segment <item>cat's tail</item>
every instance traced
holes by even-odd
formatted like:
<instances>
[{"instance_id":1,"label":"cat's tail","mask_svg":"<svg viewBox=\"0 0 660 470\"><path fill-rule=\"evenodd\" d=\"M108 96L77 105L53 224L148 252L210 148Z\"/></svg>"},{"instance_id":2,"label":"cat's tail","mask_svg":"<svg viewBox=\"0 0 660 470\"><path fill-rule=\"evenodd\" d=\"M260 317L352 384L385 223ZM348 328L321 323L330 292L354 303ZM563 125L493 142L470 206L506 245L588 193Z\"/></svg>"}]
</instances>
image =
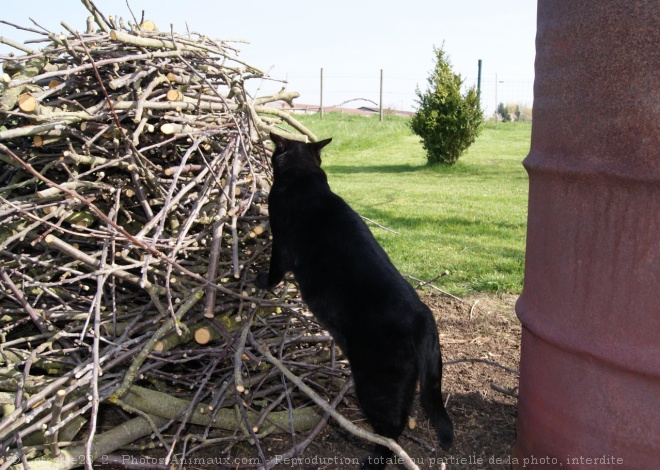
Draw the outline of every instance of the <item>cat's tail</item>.
<instances>
[{"instance_id":1,"label":"cat's tail","mask_svg":"<svg viewBox=\"0 0 660 470\"><path fill-rule=\"evenodd\" d=\"M427 329L427 333L418 351L418 357L420 374L421 404L436 431L441 448L446 451L452 446L454 435L452 422L444 406L441 394L442 361L436 325L433 320L432 327Z\"/></svg>"}]
</instances>

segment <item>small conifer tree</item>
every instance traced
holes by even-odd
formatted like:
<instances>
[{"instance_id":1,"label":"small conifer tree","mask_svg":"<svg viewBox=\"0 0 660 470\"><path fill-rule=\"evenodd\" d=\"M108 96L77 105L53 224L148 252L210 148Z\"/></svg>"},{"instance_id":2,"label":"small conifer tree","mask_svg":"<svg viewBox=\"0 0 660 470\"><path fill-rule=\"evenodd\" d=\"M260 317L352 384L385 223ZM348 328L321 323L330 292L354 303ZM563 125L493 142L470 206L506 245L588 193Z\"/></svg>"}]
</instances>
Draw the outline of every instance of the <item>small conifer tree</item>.
<instances>
[{"instance_id":1,"label":"small conifer tree","mask_svg":"<svg viewBox=\"0 0 660 470\"><path fill-rule=\"evenodd\" d=\"M483 121L483 116L476 87L469 88L464 95L460 92L463 82L462 77L452 71L451 65L442 47L438 48L434 47L434 52L436 59L436 66L427 79L428 89L422 93L418 87L416 91L418 108L410 123L411 130L421 138L423 146L426 151L429 164L442 163L451 165L455 164L459 157L476 139Z\"/></svg>"}]
</instances>

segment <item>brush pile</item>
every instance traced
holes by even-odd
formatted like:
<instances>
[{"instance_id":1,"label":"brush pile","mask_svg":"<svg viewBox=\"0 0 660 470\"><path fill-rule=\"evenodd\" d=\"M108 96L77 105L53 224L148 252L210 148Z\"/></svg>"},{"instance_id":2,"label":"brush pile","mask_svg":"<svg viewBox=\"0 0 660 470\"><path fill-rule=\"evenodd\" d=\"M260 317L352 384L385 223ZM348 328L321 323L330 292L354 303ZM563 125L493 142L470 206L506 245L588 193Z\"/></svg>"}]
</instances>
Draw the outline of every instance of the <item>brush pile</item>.
<instances>
[{"instance_id":1,"label":"brush pile","mask_svg":"<svg viewBox=\"0 0 660 470\"><path fill-rule=\"evenodd\" d=\"M285 90L267 97L250 97L244 83L268 79L264 73L240 60L233 44L199 35L157 32L152 22L105 17L89 0L82 1L91 14L86 32L80 33L62 22L67 34L30 30L41 35L39 51L0 37L0 41L23 51L20 56L3 56L0 90L0 401L0 468L19 467L61 469L87 465L102 456L107 464L118 449L138 449L144 436L163 449L164 463L182 462L199 448L216 443L231 457L234 443L249 442L257 459L253 467L270 468L276 465L259 441L273 432L292 435L289 457L303 450L327 421L298 379L336 405L348 388L346 365L336 358L331 338L310 319L292 282L269 294L253 289L251 281L259 270L267 269L269 238L266 198L270 184L269 151L263 140L270 130L298 140L316 140L312 133L270 102L290 101L299 95Z\"/></svg>"}]
</instances>

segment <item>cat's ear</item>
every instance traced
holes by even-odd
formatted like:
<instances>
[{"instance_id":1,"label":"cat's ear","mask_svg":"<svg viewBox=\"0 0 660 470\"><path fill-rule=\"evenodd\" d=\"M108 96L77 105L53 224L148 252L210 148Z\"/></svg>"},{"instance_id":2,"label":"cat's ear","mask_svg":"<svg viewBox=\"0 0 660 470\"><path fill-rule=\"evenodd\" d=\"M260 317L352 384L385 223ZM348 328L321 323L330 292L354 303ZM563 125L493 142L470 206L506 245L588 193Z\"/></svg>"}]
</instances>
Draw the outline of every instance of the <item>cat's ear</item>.
<instances>
[{"instance_id":1,"label":"cat's ear","mask_svg":"<svg viewBox=\"0 0 660 470\"><path fill-rule=\"evenodd\" d=\"M309 144L310 145L319 161L320 163L321 157L320 159L321 149L324 147L329 144L332 140L332 138L328 138L328 139L323 140Z\"/></svg>"},{"instance_id":2,"label":"cat's ear","mask_svg":"<svg viewBox=\"0 0 660 470\"><path fill-rule=\"evenodd\" d=\"M270 140L274 143L276 147L276 151L284 152L286 150L287 144L286 139L285 139L272 131L270 134Z\"/></svg>"},{"instance_id":3,"label":"cat's ear","mask_svg":"<svg viewBox=\"0 0 660 470\"><path fill-rule=\"evenodd\" d=\"M327 138L329 139L322 140L311 144L316 152L320 154L321 149L327 145L332 141L332 138Z\"/></svg>"},{"instance_id":4,"label":"cat's ear","mask_svg":"<svg viewBox=\"0 0 660 470\"><path fill-rule=\"evenodd\" d=\"M314 157L316 158L318 165L321 165L322 160L321 159L321 150L322 148L330 143L332 139L330 138L324 140L308 144L311 149L312 149Z\"/></svg>"}]
</instances>

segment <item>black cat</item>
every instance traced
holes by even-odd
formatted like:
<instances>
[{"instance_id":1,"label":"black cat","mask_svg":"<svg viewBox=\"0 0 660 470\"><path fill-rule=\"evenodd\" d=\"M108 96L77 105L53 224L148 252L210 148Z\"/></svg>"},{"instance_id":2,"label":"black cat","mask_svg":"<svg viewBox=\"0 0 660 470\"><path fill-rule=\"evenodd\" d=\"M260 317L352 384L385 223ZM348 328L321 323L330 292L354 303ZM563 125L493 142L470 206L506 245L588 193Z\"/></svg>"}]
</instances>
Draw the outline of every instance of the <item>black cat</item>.
<instances>
[{"instance_id":1,"label":"black cat","mask_svg":"<svg viewBox=\"0 0 660 470\"><path fill-rule=\"evenodd\" d=\"M363 410L376 433L395 439L401 434L408 420L417 380L421 381L421 404L436 430L441 447L448 451L453 441L453 425L444 407L441 396L442 363L436 324L430 309L420 300L413 287L401 276L359 215L341 198L330 190L325 172L321 168L321 150L331 139L309 144L292 141L271 133L271 139L276 146L272 156L273 184L268 200L273 243L269 272L258 274L255 284L261 288L270 288L278 284L288 270L293 272L303 299L321 324L329 331L348 359L353 373L357 396ZM383 468L391 452L383 446L376 446L375 452L362 463L365 468Z\"/></svg>"}]
</instances>

